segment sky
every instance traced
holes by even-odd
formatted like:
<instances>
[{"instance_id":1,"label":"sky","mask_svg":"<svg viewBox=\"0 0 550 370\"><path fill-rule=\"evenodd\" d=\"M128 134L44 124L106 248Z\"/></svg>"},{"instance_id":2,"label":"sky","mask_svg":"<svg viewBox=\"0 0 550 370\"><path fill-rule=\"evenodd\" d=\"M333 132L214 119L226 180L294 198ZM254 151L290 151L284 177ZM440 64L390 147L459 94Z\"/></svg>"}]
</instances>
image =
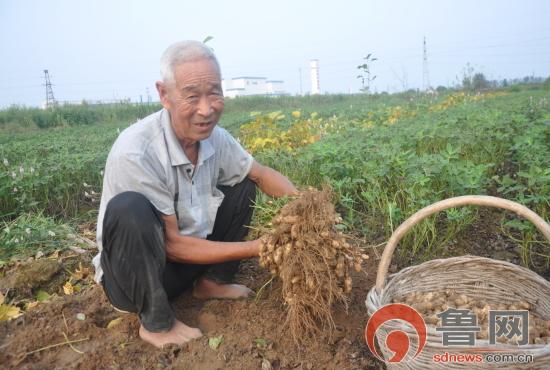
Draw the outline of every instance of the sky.
<instances>
[{"instance_id":1,"label":"sky","mask_svg":"<svg viewBox=\"0 0 550 370\"><path fill-rule=\"evenodd\" d=\"M218 0L159 0L155 1L103 0L86 1L72 0L0 0L0 109L12 105L39 106L45 99L44 70L48 68L55 98L61 101L128 99L134 101L147 100L147 93L157 102L155 81L159 79L159 60L162 53L171 43L186 39L204 40L208 35L214 38L207 43L214 49L220 63L223 77L258 76L284 81L285 90L291 94L310 92L309 60L319 59L321 93L357 93L361 87L357 67L370 52L377 60L370 65L374 80L371 90L393 92L423 87L423 39L426 38L429 81L432 86L453 86L460 80L467 65L491 79L533 76L550 77L550 1L542 0L454 0L362 0L316 1L282 0L275 1L247 0L222 1Z\"/></svg>"}]
</instances>

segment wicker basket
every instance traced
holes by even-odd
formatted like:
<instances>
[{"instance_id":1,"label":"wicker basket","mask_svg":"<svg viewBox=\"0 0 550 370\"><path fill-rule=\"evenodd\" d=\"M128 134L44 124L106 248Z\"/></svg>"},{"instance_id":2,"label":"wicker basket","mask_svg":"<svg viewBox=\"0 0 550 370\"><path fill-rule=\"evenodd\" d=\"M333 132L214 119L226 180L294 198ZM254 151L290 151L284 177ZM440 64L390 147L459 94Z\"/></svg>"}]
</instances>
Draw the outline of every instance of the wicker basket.
<instances>
[{"instance_id":1,"label":"wicker basket","mask_svg":"<svg viewBox=\"0 0 550 370\"><path fill-rule=\"evenodd\" d=\"M465 256L428 261L419 265L406 268L386 279L392 255L398 243L411 228L425 218L437 212L450 208L466 205L476 205L503 208L512 211L529 220L550 240L550 226L539 216L527 208L517 203L499 198L487 196L462 196L441 201L424 208L413 215L396 229L386 246L379 265L375 287L369 291L366 301L369 316L382 307L395 301L404 302L406 295L412 292L431 292L451 289L474 298L481 298L490 304L509 303L525 300L531 304L531 311L545 320L550 320L550 283L539 275L529 270L507 262L474 256ZM533 354L534 360L532 364L504 363L490 365L486 363L437 363L433 361L433 355L447 352L455 354L471 354L473 349L489 346L488 340L476 340L476 347L442 346L442 332L436 332L434 326L428 326L426 343L422 352L413 360L386 364L388 369L488 369L492 368L505 369L550 369L550 345L526 345L519 347L522 353ZM390 320L376 331L376 338L383 355L387 360L393 355L384 344L389 333L395 330L403 331L411 338L416 338L416 331L400 320ZM490 346L495 352L502 350L519 349L517 345L498 344ZM418 342L411 339L409 353L416 353Z\"/></svg>"}]
</instances>

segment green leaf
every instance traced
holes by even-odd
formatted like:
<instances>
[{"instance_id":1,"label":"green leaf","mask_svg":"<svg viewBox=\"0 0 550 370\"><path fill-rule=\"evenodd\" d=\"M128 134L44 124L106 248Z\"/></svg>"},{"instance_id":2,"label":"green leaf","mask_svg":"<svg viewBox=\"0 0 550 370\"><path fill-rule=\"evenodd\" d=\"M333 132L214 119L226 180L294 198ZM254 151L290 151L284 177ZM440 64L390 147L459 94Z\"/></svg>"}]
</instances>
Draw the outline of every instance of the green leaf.
<instances>
[{"instance_id":1,"label":"green leaf","mask_svg":"<svg viewBox=\"0 0 550 370\"><path fill-rule=\"evenodd\" d=\"M42 290L39 290L36 294L36 300L40 302L43 302L49 300L51 297L51 295L46 292Z\"/></svg>"},{"instance_id":2,"label":"green leaf","mask_svg":"<svg viewBox=\"0 0 550 370\"><path fill-rule=\"evenodd\" d=\"M211 349L215 350L216 351L223 341L223 335L221 335L218 337L209 338L208 344Z\"/></svg>"},{"instance_id":3,"label":"green leaf","mask_svg":"<svg viewBox=\"0 0 550 370\"><path fill-rule=\"evenodd\" d=\"M267 346L267 341L265 339L261 338L256 338L255 340L254 338L254 342L258 348L263 348Z\"/></svg>"},{"instance_id":4,"label":"green leaf","mask_svg":"<svg viewBox=\"0 0 550 370\"><path fill-rule=\"evenodd\" d=\"M531 228L531 224L523 220L514 219L505 222L504 225L505 226L509 228L513 228L518 230L521 231L525 231L530 229Z\"/></svg>"},{"instance_id":5,"label":"green leaf","mask_svg":"<svg viewBox=\"0 0 550 370\"><path fill-rule=\"evenodd\" d=\"M206 44L206 43L214 38L213 36L207 36L203 41L204 44Z\"/></svg>"}]
</instances>

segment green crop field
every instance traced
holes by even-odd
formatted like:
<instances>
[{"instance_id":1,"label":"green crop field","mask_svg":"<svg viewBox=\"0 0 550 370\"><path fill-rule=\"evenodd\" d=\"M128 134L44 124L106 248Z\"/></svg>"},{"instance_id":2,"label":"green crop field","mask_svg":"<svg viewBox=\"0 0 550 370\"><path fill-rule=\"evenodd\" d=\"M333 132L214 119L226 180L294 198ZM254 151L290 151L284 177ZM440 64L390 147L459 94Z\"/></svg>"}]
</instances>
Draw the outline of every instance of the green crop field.
<instances>
[{"instance_id":1,"label":"green crop field","mask_svg":"<svg viewBox=\"0 0 550 370\"><path fill-rule=\"evenodd\" d=\"M388 95L335 95L304 97L246 98L227 100L225 113L220 124L232 132L259 162L271 166L286 175L301 188L329 186L334 192L338 209L344 219L347 230L370 246L383 242L402 221L424 206L449 197L470 194L495 195L524 204L546 219L550 220L550 92L542 87L530 90L512 89L474 94L455 92L435 96L412 93ZM67 247L75 242L72 237L82 223L91 223L96 217L100 197L103 168L110 147L121 130L159 107L154 105L136 106L135 105L62 107L51 111L35 109L13 108L0 112L0 256L1 262ZM401 244L402 257L410 261L418 261L450 254L446 247L471 225L482 221L484 213L475 207L449 210L418 225ZM499 221L502 230L516 245L524 265L544 270L550 268L550 247L530 224L501 211ZM265 197L260 197L255 223L262 223L271 210Z\"/></svg>"}]
</instances>

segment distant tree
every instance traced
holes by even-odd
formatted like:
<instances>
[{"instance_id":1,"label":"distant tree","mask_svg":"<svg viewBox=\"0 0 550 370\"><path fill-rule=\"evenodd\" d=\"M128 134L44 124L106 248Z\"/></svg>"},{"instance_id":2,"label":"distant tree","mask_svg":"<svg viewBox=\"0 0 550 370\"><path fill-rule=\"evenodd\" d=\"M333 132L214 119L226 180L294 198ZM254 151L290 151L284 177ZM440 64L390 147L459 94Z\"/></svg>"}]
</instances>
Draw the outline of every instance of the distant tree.
<instances>
[{"instance_id":1,"label":"distant tree","mask_svg":"<svg viewBox=\"0 0 550 370\"><path fill-rule=\"evenodd\" d=\"M472 91L476 91L489 88L491 85L490 81L487 80L484 74L480 72L476 72L473 66L468 62L466 66L462 72L462 76L461 85L462 89Z\"/></svg>"},{"instance_id":2,"label":"distant tree","mask_svg":"<svg viewBox=\"0 0 550 370\"><path fill-rule=\"evenodd\" d=\"M364 63L358 66L357 65L357 69L361 70L361 74L356 77L361 80L362 86L361 91L366 93L370 93L370 88L371 82L375 80L377 76L375 75L371 75L371 69L372 63L378 59L372 56L372 52L362 59L364 59Z\"/></svg>"},{"instance_id":3,"label":"distant tree","mask_svg":"<svg viewBox=\"0 0 550 370\"><path fill-rule=\"evenodd\" d=\"M489 87L489 83L483 73L475 73L472 79L471 89L472 87L472 89L477 91L482 89L486 89Z\"/></svg>"},{"instance_id":4,"label":"distant tree","mask_svg":"<svg viewBox=\"0 0 550 370\"><path fill-rule=\"evenodd\" d=\"M436 88L436 90L438 93L442 93L448 90L448 88L444 86L440 85Z\"/></svg>"},{"instance_id":5,"label":"distant tree","mask_svg":"<svg viewBox=\"0 0 550 370\"><path fill-rule=\"evenodd\" d=\"M473 90L473 82L474 70L473 66L469 63L467 63L466 67L463 69L462 74L462 79L461 84L463 89L466 90Z\"/></svg>"}]
</instances>

